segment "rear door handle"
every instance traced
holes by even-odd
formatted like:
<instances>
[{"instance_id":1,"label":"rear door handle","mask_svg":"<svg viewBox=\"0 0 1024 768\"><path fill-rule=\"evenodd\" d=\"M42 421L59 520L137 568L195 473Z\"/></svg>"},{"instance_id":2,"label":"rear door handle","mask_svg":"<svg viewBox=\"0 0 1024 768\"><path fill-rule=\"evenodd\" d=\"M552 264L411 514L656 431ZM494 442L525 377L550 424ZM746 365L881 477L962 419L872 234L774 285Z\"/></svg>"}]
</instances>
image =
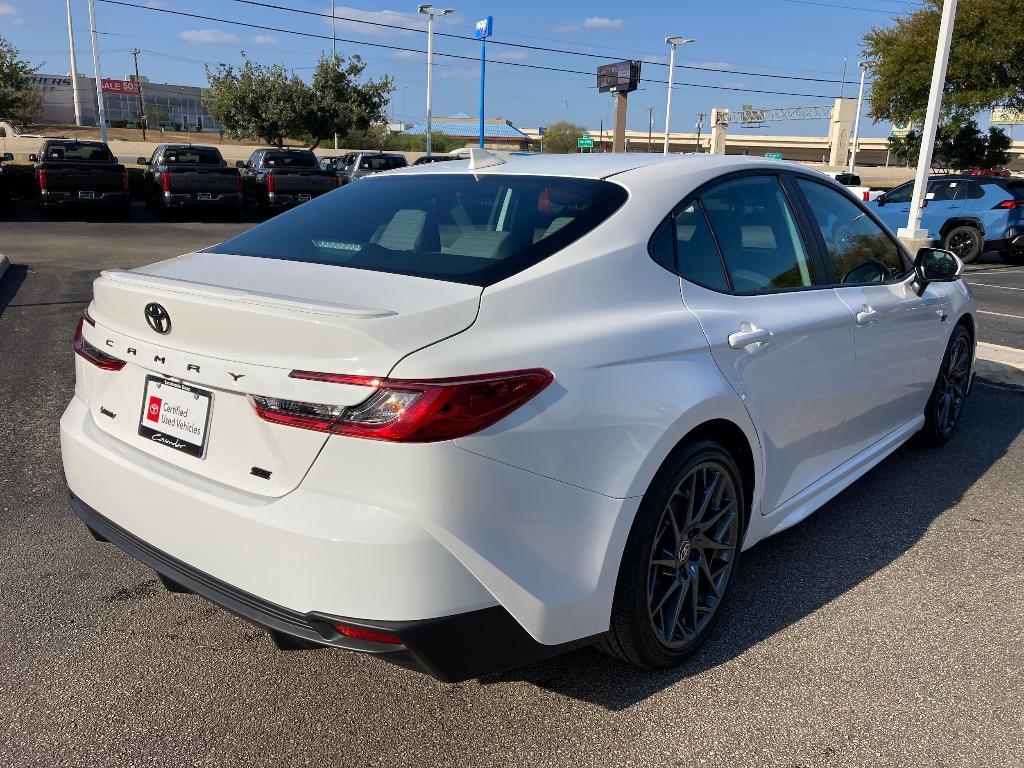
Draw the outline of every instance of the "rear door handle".
<instances>
[{"instance_id":1,"label":"rear door handle","mask_svg":"<svg viewBox=\"0 0 1024 768\"><path fill-rule=\"evenodd\" d=\"M742 323L739 331L731 333L728 337L728 343L731 348L736 349L743 349L759 343L768 341L772 334L768 329L760 328L750 323Z\"/></svg>"},{"instance_id":2,"label":"rear door handle","mask_svg":"<svg viewBox=\"0 0 1024 768\"><path fill-rule=\"evenodd\" d=\"M861 310L856 315L856 321L858 325L864 325L876 321L880 313L867 304L863 304Z\"/></svg>"}]
</instances>

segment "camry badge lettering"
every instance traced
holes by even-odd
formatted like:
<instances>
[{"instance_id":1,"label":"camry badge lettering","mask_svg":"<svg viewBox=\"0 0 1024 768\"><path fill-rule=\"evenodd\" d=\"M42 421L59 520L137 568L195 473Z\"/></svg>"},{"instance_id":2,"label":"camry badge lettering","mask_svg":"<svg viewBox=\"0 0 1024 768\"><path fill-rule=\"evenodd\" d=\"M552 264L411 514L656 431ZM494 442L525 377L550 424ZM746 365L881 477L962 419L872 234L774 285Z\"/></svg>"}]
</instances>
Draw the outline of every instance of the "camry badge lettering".
<instances>
[{"instance_id":1,"label":"camry badge lettering","mask_svg":"<svg viewBox=\"0 0 1024 768\"><path fill-rule=\"evenodd\" d=\"M230 372L228 372L228 376L229 374L233 379L236 382L245 376L245 374L237 374Z\"/></svg>"},{"instance_id":2,"label":"camry badge lettering","mask_svg":"<svg viewBox=\"0 0 1024 768\"><path fill-rule=\"evenodd\" d=\"M171 329L171 320L168 311L160 304L153 302L146 305L144 309L144 313L147 323L151 329L160 334L165 335L169 333Z\"/></svg>"}]
</instances>

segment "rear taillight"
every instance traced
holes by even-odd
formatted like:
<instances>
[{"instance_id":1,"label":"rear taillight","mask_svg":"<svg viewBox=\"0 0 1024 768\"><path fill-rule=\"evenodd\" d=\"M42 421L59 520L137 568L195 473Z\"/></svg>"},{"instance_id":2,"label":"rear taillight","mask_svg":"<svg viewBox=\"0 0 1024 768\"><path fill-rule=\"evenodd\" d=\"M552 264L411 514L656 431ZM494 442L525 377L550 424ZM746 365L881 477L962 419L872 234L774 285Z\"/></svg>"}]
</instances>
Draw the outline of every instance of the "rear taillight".
<instances>
[{"instance_id":1,"label":"rear taillight","mask_svg":"<svg viewBox=\"0 0 1024 768\"><path fill-rule=\"evenodd\" d=\"M243 181L241 175L242 174L238 174L236 178L236 193L243 193Z\"/></svg>"},{"instance_id":2,"label":"rear taillight","mask_svg":"<svg viewBox=\"0 0 1024 768\"><path fill-rule=\"evenodd\" d=\"M127 170L123 170L122 173L122 183L123 191L128 192L129 190L129 180Z\"/></svg>"},{"instance_id":3,"label":"rear taillight","mask_svg":"<svg viewBox=\"0 0 1024 768\"><path fill-rule=\"evenodd\" d=\"M994 209L1013 210L1020 209L1024 209L1024 200L1019 200L1009 199L1001 202L994 206Z\"/></svg>"},{"instance_id":4,"label":"rear taillight","mask_svg":"<svg viewBox=\"0 0 1024 768\"><path fill-rule=\"evenodd\" d=\"M73 342L73 348L76 354L95 366L108 371L119 371L125 366L125 362L106 353L93 345L84 338L83 327L86 323L95 328L95 322L85 309L79 319L76 329Z\"/></svg>"},{"instance_id":5,"label":"rear taillight","mask_svg":"<svg viewBox=\"0 0 1024 768\"><path fill-rule=\"evenodd\" d=\"M169 172L165 171L161 173L161 183L163 192L171 192L170 176Z\"/></svg>"},{"instance_id":6,"label":"rear taillight","mask_svg":"<svg viewBox=\"0 0 1024 768\"><path fill-rule=\"evenodd\" d=\"M402 640L395 634L387 631L370 629L342 623L333 623L331 626L342 635L350 638L383 644L396 645L402 644Z\"/></svg>"},{"instance_id":7,"label":"rear taillight","mask_svg":"<svg viewBox=\"0 0 1024 768\"><path fill-rule=\"evenodd\" d=\"M868 190L864 190L862 194L862 198L864 202L866 202L870 201L870 193Z\"/></svg>"},{"instance_id":8,"label":"rear taillight","mask_svg":"<svg viewBox=\"0 0 1024 768\"><path fill-rule=\"evenodd\" d=\"M46 172L43 168L38 171L38 180L40 191L43 193L45 193L47 189L47 185Z\"/></svg>"},{"instance_id":9,"label":"rear taillight","mask_svg":"<svg viewBox=\"0 0 1024 768\"><path fill-rule=\"evenodd\" d=\"M259 417L269 422L341 435L396 442L430 442L454 439L477 432L497 422L538 394L554 380L551 373L544 368L457 378L414 381L298 371L291 372L291 378L366 387L372 391L361 403L349 407L308 403L254 395L250 399Z\"/></svg>"},{"instance_id":10,"label":"rear taillight","mask_svg":"<svg viewBox=\"0 0 1024 768\"><path fill-rule=\"evenodd\" d=\"M274 193L275 189L275 180L273 174L268 174L266 178L267 178L267 183L266 185L268 193Z\"/></svg>"}]
</instances>

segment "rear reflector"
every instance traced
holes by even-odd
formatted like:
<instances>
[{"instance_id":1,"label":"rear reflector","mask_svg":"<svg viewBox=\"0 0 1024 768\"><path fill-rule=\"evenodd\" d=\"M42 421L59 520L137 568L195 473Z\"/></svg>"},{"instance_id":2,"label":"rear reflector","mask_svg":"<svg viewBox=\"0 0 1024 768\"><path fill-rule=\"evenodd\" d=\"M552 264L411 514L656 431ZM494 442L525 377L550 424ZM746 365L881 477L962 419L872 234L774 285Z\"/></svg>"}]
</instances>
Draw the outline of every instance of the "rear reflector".
<instances>
[{"instance_id":1,"label":"rear reflector","mask_svg":"<svg viewBox=\"0 0 1024 768\"><path fill-rule=\"evenodd\" d=\"M171 192L170 175L167 171L161 172L161 184L163 192Z\"/></svg>"},{"instance_id":2,"label":"rear reflector","mask_svg":"<svg viewBox=\"0 0 1024 768\"><path fill-rule=\"evenodd\" d=\"M402 640L396 635L389 632L358 627L340 623L334 623L331 626L344 636L360 640L383 644L398 645L402 645Z\"/></svg>"},{"instance_id":3,"label":"rear reflector","mask_svg":"<svg viewBox=\"0 0 1024 768\"><path fill-rule=\"evenodd\" d=\"M367 397L357 405L347 407L309 403L252 395L250 400L259 418L273 423L355 437L396 442L432 442L456 439L479 431L499 421L534 397L553 381L552 373L542 368L448 379L416 380L388 379L293 370L291 378L366 387L370 390Z\"/></svg>"},{"instance_id":4,"label":"rear reflector","mask_svg":"<svg viewBox=\"0 0 1024 768\"><path fill-rule=\"evenodd\" d=\"M95 327L95 322L85 309L80 316L76 329L73 342L74 352L96 367L109 371L119 371L125 366L126 362L107 354L83 338L83 325L87 322L90 326Z\"/></svg>"},{"instance_id":5,"label":"rear reflector","mask_svg":"<svg viewBox=\"0 0 1024 768\"><path fill-rule=\"evenodd\" d=\"M268 173L266 179L266 189L268 194L275 192L275 179L272 173Z\"/></svg>"},{"instance_id":6,"label":"rear reflector","mask_svg":"<svg viewBox=\"0 0 1024 768\"><path fill-rule=\"evenodd\" d=\"M238 174L236 178L236 193L243 193L243 182L241 174Z\"/></svg>"},{"instance_id":7,"label":"rear reflector","mask_svg":"<svg viewBox=\"0 0 1024 768\"><path fill-rule=\"evenodd\" d=\"M129 190L129 179L128 174L126 169L122 173L122 183L123 191L128 192Z\"/></svg>"},{"instance_id":8,"label":"rear reflector","mask_svg":"<svg viewBox=\"0 0 1024 768\"><path fill-rule=\"evenodd\" d=\"M45 169L40 169L38 172L38 180L40 191L43 193L45 193L47 189L47 184L46 173Z\"/></svg>"}]
</instances>

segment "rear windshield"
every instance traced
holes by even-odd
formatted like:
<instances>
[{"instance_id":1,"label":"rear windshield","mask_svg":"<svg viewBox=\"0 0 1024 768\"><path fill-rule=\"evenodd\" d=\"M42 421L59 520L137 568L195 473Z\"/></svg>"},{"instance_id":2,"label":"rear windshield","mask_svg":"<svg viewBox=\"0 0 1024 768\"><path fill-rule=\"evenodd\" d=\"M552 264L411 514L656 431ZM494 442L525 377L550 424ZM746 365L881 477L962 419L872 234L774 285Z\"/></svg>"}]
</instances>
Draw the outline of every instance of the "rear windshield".
<instances>
[{"instance_id":1,"label":"rear windshield","mask_svg":"<svg viewBox=\"0 0 1024 768\"><path fill-rule=\"evenodd\" d=\"M381 171L399 168L406 167L407 163L404 157L378 156L363 156L360 162L359 170Z\"/></svg>"},{"instance_id":2,"label":"rear windshield","mask_svg":"<svg viewBox=\"0 0 1024 768\"><path fill-rule=\"evenodd\" d=\"M108 162L113 162L114 158L106 146L98 144L89 144L73 142L58 144L52 144L47 147L44 159L48 161L59 160Z\"/></svg>"},{"instance_id":3,"label":"rear windshield","mask_svg":"<svg viewBox=\"0 0 1024 768\"><path fill-rule=\"evenodd\" d=\"M317 159L312 152L267 152L264 157L264 163L267 166L278 167L304 167L313 168L318 167Z\"/></svg>"},{"instance_id":4,"label":"rear windshield","mask_svg":"<svg viewBox=\"0 0 1024 768\"><path fill-rule=\"evenodd\" d=\"M486 175L479 178L461 173L375 177L363 183L346 185L207 250L212 252L342 266L486 286L522 271L572 243L604 221L621 206L628 196L624 188L608 181L538 176Z\"/></svg>"},{"instance_id":5,"label":"rear windshield","mask_svg":"<svg viewBox=\"0 0 1024 768\"><path fill-rule=\"evenodd\" d=\"M168 164L181 165L221 165L222 158L218 150L214 148L196 147L168 149L164 151L164 162Z\"/></svg>"}]
</instances>

